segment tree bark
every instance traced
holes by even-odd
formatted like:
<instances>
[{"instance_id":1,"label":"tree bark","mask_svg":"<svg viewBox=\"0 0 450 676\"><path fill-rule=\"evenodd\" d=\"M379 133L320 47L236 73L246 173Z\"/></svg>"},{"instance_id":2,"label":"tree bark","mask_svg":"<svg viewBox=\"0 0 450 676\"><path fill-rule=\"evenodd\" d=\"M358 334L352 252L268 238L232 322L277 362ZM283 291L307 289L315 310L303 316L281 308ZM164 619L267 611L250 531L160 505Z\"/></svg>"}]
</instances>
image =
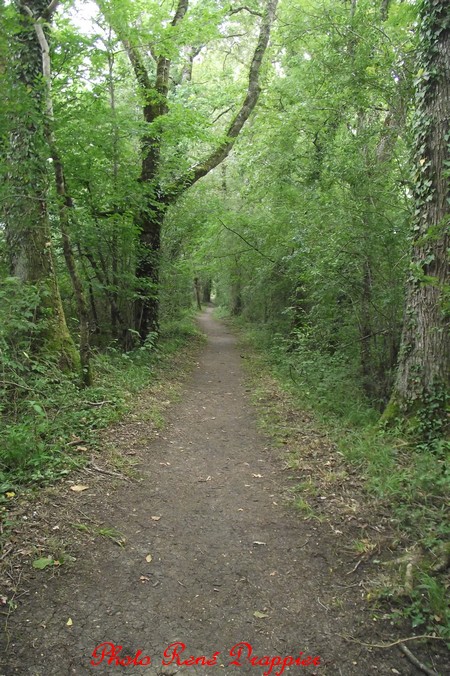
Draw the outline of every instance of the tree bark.
<instances>
[{"instance_id":1,"label":"tree bark","mask_svg":"<svg viewBox=\"0 0 450 676\"><path fill-rule=\"evenodd\" d=\"M7 182L12 194L5 207L5 218L11 273L24 283L37 285L42 291L41 302L36 318L46 327L35 347L37 351L43 351L58 355L61 367L67 370L74 370L78 362L75 346L68 330L63 309L54 265L47 205L48 181L46 163L48 155L44 130L45 104L45 90L40 83L42 75L40 46L33 25L25 8L17 3L20 28L11 50L11 68L21 87L27 93L27 106L22 105L17 112L9 141ZM47 3L40 0L30 0L32 14L39 15L48 11Z\"/></svg>"},{"instance_id":2,"label":"tree bark","mask_svg":"<svg viewBox=\"0 0 450 676\"><path fill-rule=\"evenodd\" d=\"M45 118L44 127L45 135L53 162L56 190L58 198L59 221L62 239L64 257L74 291L78 312L80 331L80 352L81 380L84 386L92 385L92 374L90 366L89 325L89 314L82 282L77 269L76 262L70 239L70 217L69 212L73 205L72 200L67 191L63 163L57 145L53 128L54 122L54 117L51 84L51 64L49 47L42 24L43 20L41 16L35 17L29 8L25 7L33 21L41 52L45 103Z\"/></svg>"},{"instance_id":3,"label":"tree bark","mask_svg":"<svg viewBox=\"0 0 450 676\"><path fill-rule=\"evenodd\" d=\"M416 209L413 230L411 270L407 283L405 315L396 381L390 404L385 414L386 419L400 412L407 416L440 411L439 418L443 421L445 400L448 396L450 369L450 344L448 340L448 229L450 212L448 168L450 164L450 6L447 0L423 0L421 8L421 20L418 75L416 85L416 112L414 124L415 139L414 156L414 196Z\"/></svg>"}]
</instances>

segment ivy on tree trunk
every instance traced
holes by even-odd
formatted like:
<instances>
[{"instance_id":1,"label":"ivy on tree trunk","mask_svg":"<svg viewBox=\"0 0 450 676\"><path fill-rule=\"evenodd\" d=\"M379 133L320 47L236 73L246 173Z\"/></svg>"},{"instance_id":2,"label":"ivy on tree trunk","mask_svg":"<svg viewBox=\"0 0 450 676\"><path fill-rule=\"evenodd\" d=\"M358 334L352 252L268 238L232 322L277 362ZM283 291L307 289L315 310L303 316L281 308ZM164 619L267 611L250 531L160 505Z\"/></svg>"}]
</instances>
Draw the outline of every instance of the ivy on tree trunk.
<instances>
[{"instance_id":1,"label":"ivy on tree trunk","mask_svg":"<svg viewBox=\"0 0 450 676\"><path fill-rule=\"evenodd\" d=\"M35 346L36 351L42 351L57 355L62 369L74 370L78 362L74 344L68 330L62 305L54 263L47 201L48 181L46 160L48 156L44 126L46 95L42 81L41 50L29 12L36 16L47 15L48 5L40 0L31 0L27 8L17 3L18 30L11 45L11 60L9 66L14 73L28 103L17 111L10 135L7 154L7 181L9 194L6 200L4 211L9 252L11 273L24 283L36 285L41 290L41 300L36 316L46 329L39 333L40 339Z\"/></svg>"},{"instance_id":2,"label":"ivy on tree trunk","mask_svg":"<svg viewBox=\"0 0 450 676\"><path fill-rule=\"evenodd\" d=\"M448 231L450 211L449 194L450 140L450 6L447 0L422 0L420 42L416 83L416 111L414 123L414 189L415 211L413 234L411 267L407 285L405 316L395 388L385 418L391 417L399 408L408 415L417 413L442 420L448 391L450 372L450 344L448 338L449 316L448 293L448 254L449 240Z\"/></svg>"}]
</instances>

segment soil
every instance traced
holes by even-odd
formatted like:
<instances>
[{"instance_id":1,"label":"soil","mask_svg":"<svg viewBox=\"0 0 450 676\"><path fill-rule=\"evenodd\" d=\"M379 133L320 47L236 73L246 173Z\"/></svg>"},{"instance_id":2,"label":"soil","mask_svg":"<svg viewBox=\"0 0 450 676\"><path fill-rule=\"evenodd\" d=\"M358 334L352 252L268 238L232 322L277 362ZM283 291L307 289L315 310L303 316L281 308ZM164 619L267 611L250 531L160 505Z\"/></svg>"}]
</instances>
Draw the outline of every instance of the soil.
<instances>
[{"instance_id":1,"label":"soil","mask_svg":"<svg viewBox=\"0 0 450 676\"><path fill-rule=\"evenodd\" d=\"M54 676L127 673L148 676L167 674L215 676L226 672L259 676L280 671L282 666L270 666L271 657L320 658L320 665L288 665L282 673L350 676L421 673L397 649L368 648L361 643L378 643L389 638L390 624L373 620L355 565L355 557L343 545L340 530L318 520L302 518L285 500L288 480L285 465L272 439L260 430L234 335L207 310L199 320L208 340L178 402L169 405L165 430L156 436L153 421L129 420L110 431L118 453L134 457L138 479L125 481L104 474L99 481L84 479L89 488L77 494L65 487L78 512L77 521L97 531L71 544L72 564L33 573L17 610L8 618L5 652L0 667L0 676ZM140 655L143 665L118 666L106 658L96 666L91 664L94 649L104 642L122 646L120 657ZM176 641L187 646L181 656L188 664L161 666L165 649ZM243 641L252 646L253 665L246 658L248 647L241 649L241 666L231 665L230 649ZM58 525L58 499L54 494L50 522ZM189 666L189 657L204 657L213 664ZM99 536L98 524L113 530L110 537Z\"/></svg>"}]
</instances>

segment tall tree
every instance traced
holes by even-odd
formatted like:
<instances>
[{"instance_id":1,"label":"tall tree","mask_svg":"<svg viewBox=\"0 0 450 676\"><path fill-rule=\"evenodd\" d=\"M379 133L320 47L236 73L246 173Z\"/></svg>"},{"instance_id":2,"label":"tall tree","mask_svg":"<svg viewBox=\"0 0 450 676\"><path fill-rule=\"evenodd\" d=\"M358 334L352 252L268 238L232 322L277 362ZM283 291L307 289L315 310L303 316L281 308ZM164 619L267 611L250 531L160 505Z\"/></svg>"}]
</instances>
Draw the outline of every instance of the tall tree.
<instances>
[{"instance_id":1,"label":"tall tree","mask_svg":"<svg viewBox=\"0 0 450 676\"><path fill-rule=\"evenodd\" d=\"M11 44L11 59L7 65L19 91L17 108L10 124L7 153L6 194L4 209L11 273L25 283L39 286L41 300L35 316L46 329L40 332L41 343L35 345L36 350L46 350L58 356L61 366L70 370L76 367L77 357L74 344L68 330L62 305L54 263L47 200L48 186L47 165L48 151L44 130L45 108L45 89L42 85L41 51L38 39L28 12L18 1L14 6L18 25ZM30 0L29 9L35 16L50 17L55 2L48 6L46 0Z\"/></svg>"},{"instance_id":2,"label":"tall tree","mask_svg":"<svg viewBox=\"0 0 450 676\"><path fill-rule=\"evenodd\" d=\"M157 332L159 309L159 274L162 224L168 207L191 186L217 166L228 156L238 136L257 103L260 92L260 70L268 44L278 0L267 0L264 13L260 21L259 33L249 70L247 91L243 103L226 128L219 143L205 159L193 163L188 172L174 179L171 184L161 182L162 148L162 127L164 118L170 110L169 91L174 60L166 46L147 45L154 62L154 76L142 56L142 47L127 33L127 29L115 22L113 28L117 31L127 53L133 69L143 103L143 116L147 127L142 139L142 164L140 180L145 190L145 201L136 218L140 231L140 249L137 270L139 300L136 304L135 327L143 341L152 332ZM189 6L188 0L179 0L165 40L176 32L185 19ZM191 78L193 57L199 50L197 44L179 47L178 60L188 62L181 76ZM234 11L248 10L243 6Z\"/></svg>"},{"instance_id":3,"label":"tall tree","mask_svg":"<svg viewBox=\"0 0 450 676\"><path fill-rule=\"evenodd\" d=\"M416 88L416 109L414 125L414 187L415 215L414 219L411 268L407 284L405 315L398 369L395 386L387 416L400 408L409 415L421 410L443 410L448 391L450 372L450 344L448 339L449 317L448 293L449 289L448 264L450 197L449 190L450 144L450 6L447 0L421 0L420 42Z\"/></svg>"},{"instance_id":4,"label":"tall tree","mask_svg":"<svg viewBox=\"0 0 450 676\"><path fill-rule=\"evenodd\" d=\"M35 30L42 53L42 71L44 91L45 109L44 131L53 165L55 177L55 184L58 201L59 224L61 233L64 256L76 299L80 329L80 359L82 383L86 386L92 385L92 375L90 365L89 325L89 315L82 282L78 271L70 237L70 212L73 206L73 201L67 190L64 166L58 147L54 130L54 119L51 77L51 61L49 44L43 26L44 21L50 19L52 10L57 4L58 0L55 0L50 7L46 9L46 16L35 16L30 8L25 4L24 8L33 22Z\"/></svg>"}]
</instances>

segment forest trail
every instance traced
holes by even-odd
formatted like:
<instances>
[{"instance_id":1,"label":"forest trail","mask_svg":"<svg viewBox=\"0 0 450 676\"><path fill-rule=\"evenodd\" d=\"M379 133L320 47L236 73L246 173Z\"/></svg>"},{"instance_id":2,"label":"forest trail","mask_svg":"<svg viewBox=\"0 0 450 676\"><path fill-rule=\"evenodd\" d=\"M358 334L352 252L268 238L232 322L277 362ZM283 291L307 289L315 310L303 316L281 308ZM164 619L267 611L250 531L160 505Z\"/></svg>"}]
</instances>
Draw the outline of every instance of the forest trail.
<instances>
[{"instance_id":1,"label":"forest trail","mask_svg":"<svg viewBox=\"0 0 450 676\"><path fill-rule=\"evenodd\" d=\"M230 666L229 650L241 641L250 643L256 656L320 656L320 666L291 666L284 674L351 675L420 673L394 650L373 650L345 640L339 634L377 642L373 621L361 598L357 576L348 574L354 563L329 525L302 519L282 502L288 480L278 453L270 448L270 441L256 427L256 413L250 402L234 337L223 324L214 319L209 308L198 320L209 339L193 374L185 385L181 401L171 406L164 434L139 447L141 482L121 484L104 495L89 490L78 496L83 512L119 530L127 544L120 548L109 539L96 538L94 548L77 553L77 566L61 568L60 575L50 578L37 570L30 593L9 620L10 646L0 669L1 676L55 676L123 673L150 676L161 674L244 674L260 676L269 669L243 661L243 667ZM97 666L89 666L94 648L105 641L124 646L120 656L135 655L138 650L152 658L151 666L108 666L105 660ZM178 640L187 645L184 657L205 655L209 660L218 650L217 666L160 666L166 646ZM134 422L126 422L131 448ZM127 448L123 433L117 444Z\"/></svg>"}]
</instances>

